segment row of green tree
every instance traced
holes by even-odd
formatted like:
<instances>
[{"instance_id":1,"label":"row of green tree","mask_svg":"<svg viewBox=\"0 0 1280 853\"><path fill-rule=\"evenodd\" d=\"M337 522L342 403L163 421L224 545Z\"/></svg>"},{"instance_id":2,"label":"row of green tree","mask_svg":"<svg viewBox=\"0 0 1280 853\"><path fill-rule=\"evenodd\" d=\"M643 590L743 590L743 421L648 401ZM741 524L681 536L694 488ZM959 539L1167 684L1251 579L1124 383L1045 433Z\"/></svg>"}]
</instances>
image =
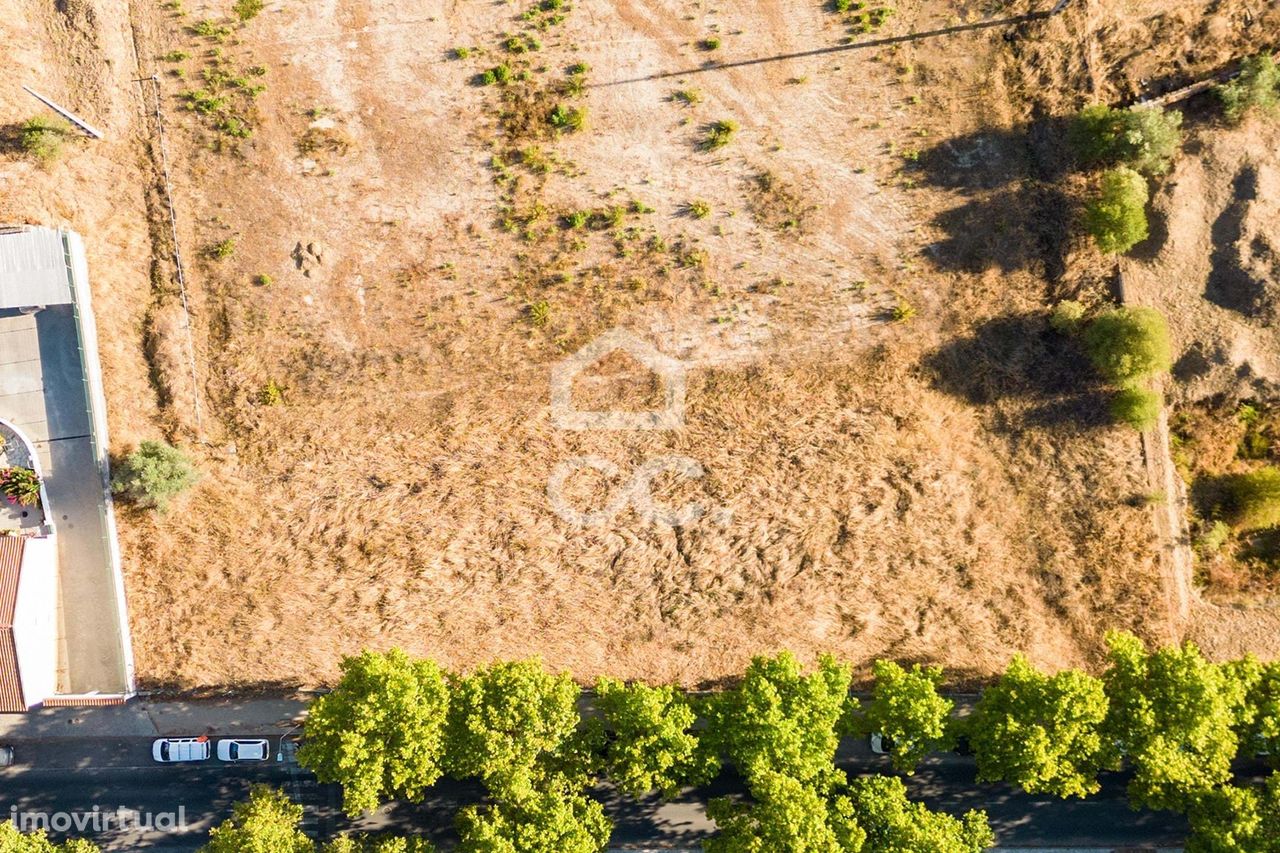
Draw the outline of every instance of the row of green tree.
<instances>
[{"instance_id":1,"label":"row of green tree","mask_svg":"<svg viewBox=\"0 0 1280 853\"><path fill-rule=\"evenodd\" d=\"M990 847L994 838L981 811L954 818L909 800L898 776L849 777L836 766L836 748L844 735L878 733L889 743L894 769L909 775L928 754L952 749L966 737L982 782L1003 782L1034 794L1082 798L1099 791L1099 773L1128 768L1134 808L1173 809L1188 814L1193 831L1186 848L1194 853L1280 853L1280 775L1261 785L1235 785L1231 765L1238 756L1280 756L1280 661L1264 664L1251 657L1225 663L1209 662L1192 643L1151 650L1130 633L1109 634L1107 664L1100 677L1076 669L1046 674L1018 655L964 716L939 689L944 675L938 667L877 662L869 700L852 696L853 669L826 656L808 673L791 654L756 658L734 689L704 695L604 678L587 697L567 674L550 674L538 660L498 663L461 675L395 650L347 658L337 687L312 704L298 759L322 781L342 783L345 810L353 816L393 800L421 802L442 777L479 780L489 793L484 804L463 808L455 820L463 853L596 853L607 845L612 826L590 789L606 780L627 796L670 795L712 780L728 764L743 779L750 797L712 799L707 808L719 831L703 845L708 853L910 853L968 853ZM279 792L260 787L212 834L207 853L423 853L432 849L426 840L341 838L319 846L300 831L301 809ZM7 824L0 851L54 851L41 837L22 837ZM93 845L66 850L89 853Z\"/></svg>"},{"instance_id":2,"label":"row of green tree","mask_svg":"<svg viewBox=\"0 0 1280 853\"><path fill-rule=\"evenodd\" d=\"M1209 663L1191 643L1149 651L1137 637L1119 632L1108 636L1108 665L1100 677L1072 669L1048 675L1018 656L964 718L954 714L954 702L940 693L941 668L877 661L871 698L864 703L851 695L852 669L826 656L807 674L790 654L754 659L737 688L708 695L691 696L675 688L601 679L581 715L579 689L566 674L552 675L537 661L499 663L467 674L449 674L430 661L369 652L345 661L339 686L312 706L299 759L323 781L343 784L345 809L353 815L393 799L420 801L440 777L480 780L492 803L462 810L457 823L464 850L508 850L494 839L523 839L510 850L593 851L603 848L610 830L600 805L585 792L603 778L631 797L656 792L664 796L711 780L728 763L745 781L751 800L714 799L708 808L721 833L706 844L707 851L979 850L992 841L983 814L954 818L909 802L899 778L847 778L834 764L841 736L877 732L889 741L894 768L910 774L928 753L952 749L959 737L967 737L982 782L1006 782L1030 793L1082 798L1096 792L1101 771L1131 769L1130 800L1135 807L1186 811L1197 827L1192 849L1265 850L1260 838L1280 838L1276 788L1233 787L1231 764L1239 752L1280 755L1280 663L1263 664L1250 657L1224 664ZM1218 837L1235 838L1235 846L1194 846Z\"/></svg>"}]
</instances>

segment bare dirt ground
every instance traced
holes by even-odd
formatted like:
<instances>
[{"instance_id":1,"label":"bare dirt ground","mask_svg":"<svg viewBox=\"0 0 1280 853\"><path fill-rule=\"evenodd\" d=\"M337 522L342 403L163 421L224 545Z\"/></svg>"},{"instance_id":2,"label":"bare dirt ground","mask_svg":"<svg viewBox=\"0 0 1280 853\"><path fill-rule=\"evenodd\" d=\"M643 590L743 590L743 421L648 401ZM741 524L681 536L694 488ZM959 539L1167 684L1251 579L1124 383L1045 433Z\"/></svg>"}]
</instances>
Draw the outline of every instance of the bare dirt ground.
<instances>
[{"instance_id":1,"label":"bare dirt ground","mask_svg":"<svg viewBox=\"0 0 1280 853\"><path fill-rule=\"evenodd\" d=\"M1213 66L1217 53L1189 62L1166 35L1225 21L1214 50L1228 54L1254 37L1234 4L1079 5L1058 18L922 41L841 48L850 28L821 2L584 2L539 32L540 50L509 56L502 41L527 29L524 4L315 2L275 5L230 34L203 39L186 29L229 8L86 5L89 35L67 48L67 23L33 3L0 0L22 70L114 132L106 144L83 145L46 170L14 157L0 165L3 218L67 221L89 238L114 437L122 452L142 437L164 436L191 449L206 477L169 515L127 514L122 520L138 671L151 684L195 686L325 681L345 652L397 644L455 666L535 653L587 680L599 673L701 684L727 677L763 650L833 651L861 664L883 655L945 662L958 677L987 677L1017 649L1050 666L1096 663L1104 629L1119 626L1169 640L1137 435L1106 425L1106 401L1080 357L1046 329L1044 307L1064 295L1104 299L1108 272L1074 233L1053 176L1054 140L1026 122L1132 92L1126 73L1099 62L1115 39L1141 44L1119 24L1142 22L1156 56L1139 54L1164 80ZM548 404L551 366L609 328L623 327L689 368L684 426L668 431L581 432L555 428ZM676 454L698 462L703 477L655 476L657 499L721 509L675 529L628 510L588 530L558 516L546 490L558 464L589 455L615 464L615 477L579 473L565 480L566 499L582 511L603 506L646 460ZM160 220L138 76L162 73L180 229L190 268L197 383L186 374L186 333ZM861 42L1031 10L1036 4L911 2ZM180 98L210 66L242 81L227 96L254 132L240 141ZM638 404L653 393L624 359L579 383L580 405ZM553 104L587 108L585 129L561 134L544 125ZM472 77L507 60L531 82L477 87ZM729 118L740 127L726 147L702 150L707 124ZM582 94L549 94L575 62L587 64ZM0 97L5 116L26 117L25 95L6 79ZM1198 629L1211 648L1218 634L1212 613Z\"/></svg>"}]
</instances>

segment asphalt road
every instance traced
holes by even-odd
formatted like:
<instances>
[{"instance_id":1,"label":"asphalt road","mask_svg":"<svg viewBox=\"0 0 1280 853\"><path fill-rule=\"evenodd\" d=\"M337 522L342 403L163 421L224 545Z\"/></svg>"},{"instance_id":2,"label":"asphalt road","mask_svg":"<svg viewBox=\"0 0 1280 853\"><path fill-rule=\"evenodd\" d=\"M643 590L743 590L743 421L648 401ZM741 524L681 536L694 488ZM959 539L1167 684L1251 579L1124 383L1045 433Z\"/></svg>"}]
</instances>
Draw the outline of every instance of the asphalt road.
<instances>
[{"instance_id":1,"label":"asphalt road","mask_svg":"<svg viewBox=\"0 0 1280 853\"><path fill-rule=\"evenodd\" d=\"M323 837L345 829L392 829L449 840L454 815L461 806L478 801L482 790L475 784L441 783L423 805L395 804L353 825L340 815L338 786L321 785L294 764L270 762L257 765L226 765L213 760L197 765L158 765L151 760L149 737L67 737L19 743L15 767L0 769L0 819L40 820L41 814L51 821L55 838L81 834L111 851L146 850L155 853L187 853L198 848L255 781L280 786L305 807L304 830ZM1018 793L1005 786L975 784L973 759L950 754L929 759L907 783L912 795L939 809L958 814L972 807L987 810L1001 847L1171 848L1181 846L1186 834L1185 820L1171 813L1130 811L1124 794L1125 776L1105 773L1101 793L1085 801L1064 801ZM728 772L713 785L669 802L620 798L607 788L598 791L616 825L613 841L616 846L696 847L713 829L702 808L707 797L738 793L742 788ZM871 754L862 741L843 744L837 763L850 774L890 772L884 757ZM1263 768L1246 768L1245 776L1257 776ZM82 830L65 823L79 819Z\"/></svg>"}]
</instances>

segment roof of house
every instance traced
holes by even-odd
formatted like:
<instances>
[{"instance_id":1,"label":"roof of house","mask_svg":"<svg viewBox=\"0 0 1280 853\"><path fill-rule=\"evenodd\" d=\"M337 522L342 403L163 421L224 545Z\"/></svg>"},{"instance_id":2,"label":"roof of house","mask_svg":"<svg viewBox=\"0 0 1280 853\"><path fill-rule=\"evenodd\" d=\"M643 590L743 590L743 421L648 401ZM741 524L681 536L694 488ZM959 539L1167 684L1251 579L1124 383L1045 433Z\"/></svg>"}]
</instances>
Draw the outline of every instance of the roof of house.
<instances>
[{"instance_id":1,"label":"roof of house","mask_svg":"<svg viewBox=\"0 0 1280 853\"><path fill-rule=\"evenodd\" d=\"M28 709L22 688L13 623L17 604L18 590L24 547L24 536L0 536L0 713L22 712Z\"/></svg>"},{"instance_id":2,"label":"roof of house","mask_svg":"<svg viewBox=\"0 0 1280 853\"><path fill-rule=\"evenodd\" d=\"M50 305L74 302L70 283L71 265L62 232L48 228L21 228L17 229L0 229L0 244L4 248L0 253L0 309Z\"/></svg>"}]
</instances>

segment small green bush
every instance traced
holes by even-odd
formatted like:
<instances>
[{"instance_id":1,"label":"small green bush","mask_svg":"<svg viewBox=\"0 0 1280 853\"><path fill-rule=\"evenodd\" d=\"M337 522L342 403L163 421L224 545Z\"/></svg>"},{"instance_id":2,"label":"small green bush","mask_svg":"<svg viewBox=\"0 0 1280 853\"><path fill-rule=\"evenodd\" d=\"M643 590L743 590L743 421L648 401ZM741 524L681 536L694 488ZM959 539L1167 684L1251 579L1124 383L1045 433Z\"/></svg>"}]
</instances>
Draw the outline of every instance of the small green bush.
<instances>
[{"instance_id":1,"label":"small green bush","mask_svg":"<svg viewBox=\"0 0 1280 853\"><path fill-rule=\"evenodd\" d=\"M270 378L259 392L259 402L265 406L276 406L283 405L284 401L284 388L276 382L274 378Z\"/></svg>"},{"instance_id":2,"label":"small green bush","mask_svg":"<svg viewBox=\"0 0 1280 853\"><path fill-rule=\"evenodd\" d=\"M506 85L513 79L514 73L511 67L506 62L487 70L480 75L479 79L480 85Z\"/></svg>"},{"instance_id":3,"label":"small green bush","mask_svg":"<svg viewBox=\"0 0 1280 853\"><path fill-rule=\"evenodd\" d=\"M1130 387L1146 378L1168 370L1172 363L1171 345L1167 325L1162 315L1156 309L1140 307L1114 309L1100 314L1085 330L1083 337L1084 347L1095 367L1109 382L1124 387Z\"/></svg>"},{"instance_id":4,"label":"small green bush","mask_svg":"<svg viewBox=\"0 0 1280 853\"><path fill-rule=\"evenodd\" d=\"M1280 110L1280 67L1271 54L1260 54L1243 61L1240 72L1236 78L1217 87L1216 91L1223 104L1225 116L1232 123L1238 123L1247 112L1254 109L1273 114Z\"/></svg>"},{"instance_id":5,"label":"small green bush","mask_svg":"<svg viewBox=\"0 0 1280 853\"><path fill-rule=\"evenodd\" d=\"M585 127L586 117L585 107L568 107L558 103L548 116L548 123L554 128L563 132L576 132L581 130Z\"/></svg>"},{"instance_id":6,"label":"small green bush","mask_svg":"<svg viewBox=\"0 0 1280 853\"><path fill-rule=\"evenodd\" d=\"M1108 254L1124 253L1148 236L1148 227L1145 209L1148 198L1148 190L1145 178L1135 170L1122 166L1106 171L1102 177L1099 197L1085 206L1084 225L1094 238L1100 250Z\"/></svg>"},{"instance_id":7,"label":"small green bush","mask_svg":"<svg viewBox=\"0 0 1280 853\"><path fill-rule=\"evenodd\" d=\"M695 105L701 102L703 98L702 93L696 89L683 89L672 92L671 99L687 106Z\"/></svg>"},{"instance_id":8,"label":"small green bush","mask_svg":"<svg viewBox=\"0 0 1280 853\"><path fill-rule=\"evenodd\" d=\"M216 260L224 260L230 257L234 254L236 243L233 237L208 246L207 254L210 258Z\"/></svg>"},{"instance_id":9,"label":"small green bush","mask_svg":"<svg viewBox=\"0 0 1280 853\"><path fill-rule=\"evenodd\" d=\"M65 140L72 132L71 126L65 121L59 118L48 118L41 116L35 116L22 124L19 131L19 144L22 151L44 164L51 163L61 156Z\"/></svg>"},{"instance_id":10,"label":"small green bush","mask_svg":"<svg viewBox=\"0 0 1280 853\"><path fill-rule=\"evenodd\" d=\"M703 200L695 200L687 203L685 208L687 215L695 219L703 219L710 215L711 211L711 205L707 202Z\"/></svg>"},{"instance_id":11,"label":"small green bush","mask_svg":"<svg viewBox=\"0 0 1280 853\"><path fill-rule=\"evenodd\" d=\"M1156 391L1145 388L1128 387L1121 389L1111 401L1110 409L1112 416L1117 422L1124 423L1139 431L1143 431L1153 428L1158 421L1161 405L1161 395Z\"/></svg>"},{"instance_id":12,"label":"small green bush","mask_svg":"<svg viewBox=\"0 0 1280 853\"><path fill-rule=\"evenodd\" d=\"M180 450L161 441L143 441L137 450L123 460L112 480L113 492L141 507L153 508L162 512L167 509L171 500L198 482L199 474L186 454Z\"/></svg>"},{"instance_id":13,"label":"small green bush","mask_svg":"<svg viewBox=\"0 0 1280 853\"><path fill-rule=\"evenodd\" d=\"M543 327L550 321L551 315L551 306L547 300L540 300L529 305L528 314L529 322L536 327Z\"/></svg>"},{"instance_id":14,"label":"small green bush","mask_svg":"<svg viewBox=\"0 0 1280 853\"><path fill-rule=\"evenodd\" d=\"M175 50L167 53L162 56L162 60L169 62L180 62L189 58L190 54L182 50Z\"/></svg>"},{"instance_id":15,"label":"small green bush","mask_svg":"<svg viewBox=\"0 0 1280 853\"><path fill-rule=\"evenodd\" d=\"M1161 174L1166 171L1181 142L1181 112L1155 109L1116 109L1103 104L1096 104L1084 108L1075 118L1068 130L1068 141L1078 159L1087 164L1099 163L1124 164L1146 174Z\"/></svg>"},{"instance_id":16,"label":"small green bush","mask_svg":"<svg viewBox=\"0 0 1280 853\"><path fill-rule=\"evenodd\" d=\"M736 121L727 119L717 121L707 126L706 135L701 146L705 150L716 150L730 144L739 127Z\"/></svg>"},{"instance_id":17,"label":"small green bush","mask_svg":"<svg viewBox=\"0 0 1280 853\"><path fill-rule=\"evenodd\" d=\"M1085 313L1085 307L1080 302L1073 300L1063 300L1055 305L1051 312L1049 319L1050 326L1056 331L1062 334L1073 335L1080 331L1084 321Z\"/></svg>"},{"instance_id":18,"label":"small green bush","mask_svg":"<svg viewBox=\"0 0 1280 853\"><path fill-rule=\"evenodd\" d=\"M235 15L242 22L247 22L255 17L263 11L265 5L264 0L236 0L232 8Z\"/></svg>"},{"instance_id":19,"label":"small green bush","mask_svg":"<svg viewBox=\"0 0 1280 853\"><path fill-rule=\"evenodd\" d=\"M698 42L698 46L701 50L708 51L713 51L719 49L721 45L721 40L717 37L714 36L703 39Z\"/></svg>"},{"instance_id":20,"label":"small green bush","mask_svg":"<svg viewBox=\"0 0 1280 853\"><path fill-rule=\"evenodd\" d=\"M452 59L459 60L467 59L470 55L471 49L467 47L455 47L448 53Z\"/></svg>"},{"instance_id":21,"label":"small green bush","mask_svg":"<svg viewBox=\"0 0 1280 853\"><path fill-rule=\"evenodd\" d=\"M1257 530L1280 525L1280 468L1269 466L1251 472L1229 475L1224 480L1227 504L1226 508L1229 519L1238 527L1244 530Z\"/></svg>"}]
</instances>

